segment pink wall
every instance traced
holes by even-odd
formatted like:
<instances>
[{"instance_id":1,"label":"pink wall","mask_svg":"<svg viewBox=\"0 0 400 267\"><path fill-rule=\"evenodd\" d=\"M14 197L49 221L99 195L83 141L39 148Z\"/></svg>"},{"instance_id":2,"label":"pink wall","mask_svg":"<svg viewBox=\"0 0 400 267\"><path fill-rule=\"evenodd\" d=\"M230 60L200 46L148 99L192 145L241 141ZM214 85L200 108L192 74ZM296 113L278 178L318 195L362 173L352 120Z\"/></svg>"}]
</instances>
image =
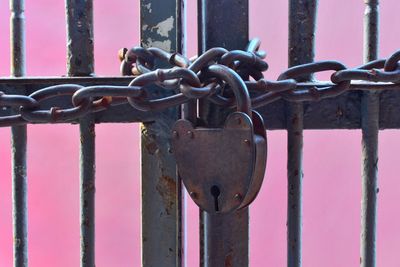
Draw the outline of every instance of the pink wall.
<instances>
[{"instance_id":1,"label":"pink wall","mask_svg":"<svg viewBox=\"0 0 400 267\"><path fill-rule=\"evenodd\" d=\"M303 252L304 266L357 266L359 262L360 186L360 131L307 131L305 135L304 170L304 233ZM30 266L37 267L53 266L66 267L79 266L78 130L76 126L59 125L35 126L29 125L29 254ZM139 266L140 259L139 182L139 136L138 125L104 125L97 126L97 183L96 234L97 266ZM286 259L286 176L286 136L285 131L268 132L269 154L266 180L261 193L251 208L251 266L284 266ZM63 1L37 0L27 2L27 58L28 75L61 75L65 73L65 23ZM347 0L320 0L317 36L317 59L338 59L351 67L362 63L362 29L363 1ZM383 131L380 135L380 166L378 222L378 265L388 267L399 266L398 252L400 248L400 211L397 204L400 199L400 183L395 174L400 172L396 151L400 151L400 143L394 131ZM116 52L120 47L138 44L138 1L126 0L95 1L95 34L96 72L100 75L118 75L118 65ZM271 68L265 75L274 80L287 64L287 1L273 1L251 0L251 36L261 37ZM9 129L2 128L0 132L0 266L12 266L11 194ZM398 8L398 0L382 1L381 57L385 57L399 47L400 39ZM8 17L8 1L0 1L0 76L7 76L9 72ZM189 202L188 239L188 266L198 266L197 225L197 208ZM196 29L194 7L195 1L188 1L188 50L190 55L194 55Z\"/></svg>"}]
</instances>

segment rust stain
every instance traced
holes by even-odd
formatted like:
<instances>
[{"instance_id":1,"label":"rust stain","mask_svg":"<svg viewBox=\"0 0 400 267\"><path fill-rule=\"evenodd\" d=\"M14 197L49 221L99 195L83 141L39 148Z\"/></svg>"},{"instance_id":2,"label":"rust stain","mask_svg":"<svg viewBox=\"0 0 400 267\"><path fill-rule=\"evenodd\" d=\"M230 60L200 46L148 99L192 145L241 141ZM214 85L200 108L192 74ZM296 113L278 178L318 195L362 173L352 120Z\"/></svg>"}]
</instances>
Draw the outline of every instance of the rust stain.
<instances>
[{"instance_id":1,"label":"rust stain","mask_svg":"<svg viewBox=\"0 0 400 267\"><path fill-rule=\"evenodd\" d=\"M94 138L96 136L95 131L95 125L96 124L92 123L90 125L89 131L92 137Z\"/></svg>"},{"instance_id":2,"label":"rust stain","mask_svg":"<svg viewBox=\"0 0 400 267\"><path fill-rule=\"evenodd\" d=\"M143 143L142 143L149 154L154 155L159 149L157 143L156 136L148 131L147 127L144 126L141 131L142 131L143 141Z\"/></svg>"},{"instance_id":3,"label":"rust stain","mask_svg":"<svg viewBox=\"0 0 400 267\"><path fill-rule=\"evenodd\" d=\"M144 145L149 154L154 155L158 149L158 147L155 141L153 141L147 142L147 139L144 143Z\"/></svg>"},{"instance_id":4,"label":"rust stain","mask_svg":"<svg viewBox=\"0 0 400 267\"><path fill-rule=\"evenodd\" d=\"M345 115L344 114L343 110L339 107L338 106L336 113L336 117L341 118Z\"/></svg>"},{"instance_id":5,"label":"rust stain","mask_svg":"<svg viewBox=\"0 0 400 267\"><path fill-rule=\"evenodd\" d=\"M84 182L83 188L83 192L86 193L91 192L95 192L95 184L93 180L90 181L85 183Z\"/></svg>"},{"instance_id":6,"label":"rust stain","mask_svg":"<svg viewBox=\"0 0 400 267\"><path fill-rule=\"evenodd\" d=\"M233 265L233 259L232 252L228 253L225 257L225 259L224 266L227 267L232 267Z\"/></svg>"},{"instance_id":7,"label":"rust stain","mask_svg":"<svg viewBox=\"0 0 400 267\"><path fill-rule=\"evenodd\" d=\"M176 183L174 179L168 176L162 175L164 176L161 176L157 184L156 188L162 199L164 204L167 215L171 215L173 207L175 203L176 197Z\"/></svg>"}]
</instances>

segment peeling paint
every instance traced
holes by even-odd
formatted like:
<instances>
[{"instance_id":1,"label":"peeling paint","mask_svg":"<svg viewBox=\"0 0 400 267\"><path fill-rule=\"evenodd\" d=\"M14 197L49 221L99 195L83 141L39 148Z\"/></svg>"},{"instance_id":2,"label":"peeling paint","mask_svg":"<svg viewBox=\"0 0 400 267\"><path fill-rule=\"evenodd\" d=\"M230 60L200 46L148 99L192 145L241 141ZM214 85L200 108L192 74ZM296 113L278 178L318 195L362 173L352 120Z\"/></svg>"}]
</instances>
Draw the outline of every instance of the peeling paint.
<instances>
[{"instance_id":1,"label":"peeling paint","mask_svg":"<svg viewBox=\"0 0 400 267\"><path fill-rule=\"evenodd\" d=\"M162 49L166 51L171 51L172 45L172 44L171 40L159 41L154 41L150 38L149 37L146 41L146 46L149 47L157 47Z\"/></svg>"},{"instance_id":2,"label":"peeling paint","mask_svg":"<svg viewBox=\"0 0 400 267\"><path fill-rule=\"evenodd\" d=\"M170 17L154 26L153 28L152 26L152 30L155 29L156 29L158 34L163 37L167 37L169 36L169 32L173 29L174 21L174 19L172 15L171 17Z\"/></svg>"},{"instance_id":3,"label":"peeling paint","mask_svg":"<svg viewBox=\"0 0 400 267\"><path fill-rule=\"evenodd\" d=\"M152 8L151 7L152 3L149 3L143 6L146 8L147 8L149 13L152 13Z\"/></svg>"}]
</instances>

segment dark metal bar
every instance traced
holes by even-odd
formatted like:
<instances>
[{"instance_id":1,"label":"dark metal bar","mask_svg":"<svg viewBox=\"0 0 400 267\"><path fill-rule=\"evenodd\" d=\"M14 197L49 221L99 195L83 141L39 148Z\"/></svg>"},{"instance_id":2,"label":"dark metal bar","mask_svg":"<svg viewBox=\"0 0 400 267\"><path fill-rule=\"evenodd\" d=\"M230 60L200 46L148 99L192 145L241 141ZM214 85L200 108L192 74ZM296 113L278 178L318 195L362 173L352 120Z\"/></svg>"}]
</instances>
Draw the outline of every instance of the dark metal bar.
<instances>
[{"instance_id":1,"label":"dark metal bar","mask_svg":"<svg viewBox=\"0 0 400 267\"><path fill-rule=\"evenodd\" d=\"M387 83L371 83L365 84L355 81L351 87L352 91L337 97L314 102L304 102L304 129L361 129L361 94L355 90L371 90L380 91L380 106L382 110L379 117L379 129L400 129L400 118L398 115L400 112L400 95L399 93L400 85ZM5 78L0 79L0 90L8 94L21 94L28 95L44 87L57 84L76 83L84 86L99 85L126 85L131 81L132 77L58 77L41 77L37 78L19 78L15 79ZM107 110L94 114L96 123L104 123L151 122L163 112L141 112L127 104L119 106L112 107ZM271 130L280 129L286 129L285 102L281 100L261 108L257 109L263 116L267 129ZM62 97L50 102L43 103L43 108L49 108L52 106L71 107L71 99L67 97ZM11 114L11 108L0 109L0 116L6 116ZM299 88L305 88L316 83L301 83ZM325 87L331 84L324 82L317 86Z\"/></svg>"},{"instance_id":2,"label":"dark metal bar","mask_svg":"<svg viewBox=\"0 0 400 267\"><path fill-rule=\"evenodd\" d=\"M81 267L95 267L95 126L93 118L89 115L80 121L79 127L80 131L80 208L81 246Z\"/></svg>"},{"instance_id":3,"label":"dark metal bar","mask_svg":"<svg viewBox=\"0 0 400 267\"><path fill-rule=\"evenodd\" d=\"M10 78L0 78L0 90L6 92L7 92L7 87L13 88L12 87L24 85L28 87L33 87L38 89L52 85L65 84L78 84L87 86L99 84L110 85L117 85L115 84L124 85L128 85L132 80L134 76L128 76L118 77L114 76L106 77L56 77L50 76L48 77L32 77ZM13 91L19 91L18 89ZM30 88L26 88L27 90Z\"/></svg>"},{"instance_id":4,"label":"dark metal bar","mask_svg":"<svg viewBox=\"0 0 400 267\"><path fill-rule=\"evenodd\" d=\"M80 212L81 256L80 266L85 267L95 267L95 122L92 115L88 115L80 120ZM67 34L67 71L69 76L88 76L93 74L94 70L94 59L93 52L94 48L93 35L93 0L82 1L78 0L66 0Z\"/></svg>"},{"instance_id":5,"label":"dark metal bar","mask_svg":"<svg viewBox=\"0 0 400 267\"><path fill-rule=\"evenodd\" d=\"M288 143L288 160L287 164L288 184L287 230L287 266L293 267L302 265L302 190L303 168L302 164L303 148L303 135L304 119L303 115L304 111L302 103L287 103L287 118ZM305 1L289 0L289 66L293 66L306 63L312 62L314 59L315 26L316 20L317 0L309 0ZM302 81L311 80L310 76L301 77Z\"/></svg>"},{"instance_id":6,"label":"dark metal bar","mask_svg":"<svg viewBox=\"0 0 400 267\"><path fill-rule=\"evenodd\" d=\"M180 116L179 107L165 110L154 117L153 121L141 124L141 156L142 176L141 180L142 204L142 266L148 267L152 266L179 267L184 265L182 219L182 193L181 182L177 174L176 164L170 146L170 135L172 125ZM141 18L141 42L143 47L158 47L170 52L183 52L184 45L183 34L183 0L140 0ZM160 97L169 93L164 90L160 90ZM156 63L157 67L163 67L160 62Z\"/></svg>"},{"instance_id":7,"label":"dark metal bar","mask_svg":"<svg viewBox=\"0 0 400 267\"><path fill-rule=\"evenodd\" d=\"M67 70L69 76L88 76L93 74L94 70L94 49L93 26L93 0L87 0L83 1L79 0L66 0L67 35Z\"/></svg>"},{"instance_id":8,"label":"dark metal bar","mask_svg":"<svg viewBox=\"0 0 400 267\"><path fill-rule=\"evenodd\" d=\"M378 186L377 182L378 170L378 143L379 121L379 94L376 92L368 91L362 93L361 102L361 116L362 138L362 193L361 216L361 228L360 265L364 267L372 267L376 266L376 232L377 210L377 204ZM379 0L370 0L365 1L366 5L364 21L364 62L368 62L378 58L379 40Z\"/></svg>"},{"instance_id":9,"label":"dark metal bar","mask_svg":"<svg viewBox=\"0 0 400 267\"><path fill-rule=\"evenodd\" d=\"M12 147L12 170L13 180L12 184L13 200L13 240L14 262L14 266L17 267L28 266L28 240L27 205L27 184L26 165L27 131L26 126L14 126L12 129L11 143Z\"/></svg>"},{"instance_id":10,"label":"dark metal bar","mask_svg":"<svg viewBox=\"0 0 400 267\"><path fill-rule=\"evenodd\" d=\"M97 84L110 85L127 85L137 76L121 76L123 77L115 76L79 77L58 77L51 76L47 77L16 77L10 78L4 77L0 78L0 90L7 93L7 89L2 89L8 87L12 88L13 86L24 85L37 88L60 84L74 84L74 83L88 86ZM400 90L400 84L381 82L372 82L364 83L366 82L353 81L350 86L350 91L368 90L369 91ZM326 81L318 81L316 82L299 82L297 89L303 90L312 87L321 88L334 85L333 83Z\"/></svg>"},{"instance_id":11,"label":"dark metal bar","mask_svg":"<svg viewBox=\"0 0 400 267\"><path fill-rule=\"evenodd\" d=\"M11 130L12 160L12 186L13 208L13 247L14 259L13 263L15 267L21 267L28 266L28 240L27 205L27 168L26 164L27 154L27 126L13 126ZM25 0L10 0L11 19L10 23L11 37L11 75L17 77L24 76L26 71L26 65L25 61L26 57L25 40Z\"/></svg>"},{"instance_id":12,"label":"dark metal bar","mask_svg":"<svg viewBox=\"0 0 400 267\"><path fill-rule=\"evenodd\" d=\"M25 39L25 0L11 0L10 3L11 19L10 23L11 37L11 72L12 76L18 77L25 76L26 72L26 64L25 60L26 56Z\"/></svg>"},{"instance_id":13,"label":"dark metal bar","mask_svg":"<svg viewBox=\"0 0 400 267\"><path fill-rule=\"evenodd\" d=\"M205 247L201 249L200 261L202 266L207 267L218 267L222 266L239 267L245 267L249 265L249 208L244 209L231 214L221 215L222 214L212 215L205 212L200 212L200 245ZM238 49L245 49L248 42L249 19L248 0L222 0L218 1L208 0L198 0L199 20L198 24L199 28L199 54L210 48L221 46L229 50ZM228 112L227 111L206 102L201 102L200 116L211 126L218 126L222 124ZM229 9L229 16L225 11Z\"/></svg>"}]
</instances>

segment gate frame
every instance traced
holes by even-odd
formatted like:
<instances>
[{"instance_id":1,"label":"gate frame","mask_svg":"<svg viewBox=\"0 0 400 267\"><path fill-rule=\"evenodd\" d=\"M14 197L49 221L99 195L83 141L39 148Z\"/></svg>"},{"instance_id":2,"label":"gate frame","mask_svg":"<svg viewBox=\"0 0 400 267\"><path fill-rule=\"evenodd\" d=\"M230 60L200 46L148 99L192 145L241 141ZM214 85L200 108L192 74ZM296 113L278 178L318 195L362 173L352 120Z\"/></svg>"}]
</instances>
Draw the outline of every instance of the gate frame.
<instances>
[{"instance_id":1,"label":"gate frame","mask_svg":"<svg viewBox=\"0 0 400 267\"><path fill-rule=\"evenodd\" d=\"M170 148L169 137L172 123L182 115L179 107L160 112L140 112L126 105L87 116L79 120L81 139L80 155L81 235L81 267L94 266L95 258L94 220L95 216L95 124L105 122L142 122L141 152L142 159L142 265L147 266L185 266L183 221L184 215L184 196L182 186ZM302 153L303 139L302 134L304 129L362 129L362 167L361 266L376 266L376 229L378 138L379 129L390 128L400 128L399 104L400 94L392 91L372 92L367 90L363 92L349 92L333 99L326 99L319 102L294 104L281 100L259 109L265 120L268 129L288 129L288 266L301 266L302 173ZM127 84L133 77L92 77L94 70L93 45L93 0L66 0L67 30L68 78L0 78L0 92L28 95L45 86L70 82L85 85L107 84L118 85ZM210 215L200 211L201 266L248 266L248 208L230 215ZM244 49L248 41L249 0L198 0L199 14L198 26L199 48L200 53L211 47L220 46L230 49ZM184 0L140 0L141 20L141 42L144 47L155 46L174 52L184 52ZM12 130L14 266L28 266L27 221L27 194L26 157L27 135L26 126L13 126ZM314 48L315 24L318 0L307 0L303 1L289 0L289 66L314 61ZM25 0L11 0L11 76L20 77L25 75ZM364 61L368 62L377 58L379 45L379 0L367 0L364 24ZM201 100L200 116L211 126L218 126L224 121L227 111ZM173 19L172 28L160 28L167 19ZM17 111L10 109L1 109L0 117ZM221 10L229 10L232 16L225 16ZM213 30L219 27L225 28L221 33ZM301 77L307 81L313 77ZM59 105L64 105L64 100L60 100ZM166 94L160 90L160 95Z\"/></svg>"}]
</instances>

